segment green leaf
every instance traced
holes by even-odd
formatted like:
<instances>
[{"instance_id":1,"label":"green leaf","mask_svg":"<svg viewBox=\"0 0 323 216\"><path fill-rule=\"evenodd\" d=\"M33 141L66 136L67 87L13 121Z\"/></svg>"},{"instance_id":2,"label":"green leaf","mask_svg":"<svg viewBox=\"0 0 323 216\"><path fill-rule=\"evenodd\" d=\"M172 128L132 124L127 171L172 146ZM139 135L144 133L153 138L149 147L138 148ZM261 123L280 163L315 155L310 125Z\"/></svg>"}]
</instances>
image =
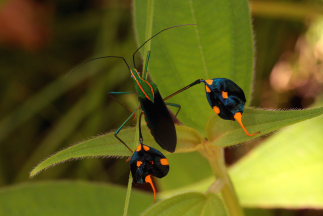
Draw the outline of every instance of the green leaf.
<instances>
[{"instance_id":1,"label":"green leaf","mask_svg":"<svg viewBox=\"0 0 323 216\"><path fill-rule=\"evenodd\" d=\"M107 157L111 156L118 157L122 157L131 156L132 154L128 149L123 146L114 136L114 132L112 132L107 134L96 137L92 139L87 140L63 150L58 152L50 157L39 164L31 171L30 176L34 176L41 171L47 168L72 159L78 159L88 157ZM201 143L204 139L197 131L191 128L184 126L176 126L177 132L178 140L176 152L182 152L191 151L195 150L197 145ZM129 146L132 146L134 134L135 134L135 128L128 128L123 130L119 133L119 137ZM160 149L154 140L149 131L147 127L143 127L143 137L145 137L144 143L150 146Z\"/></svg>"},{"instance_id":2,"label":"green leaf","mask_svg":"<svg viewBox=\"0 0 323 216\"><path fill-rule=\"evenodd\" d=\"M140 1L136 0L134 9L135 21L138 37L139 45L153 34L163 29L172 26L182 24L197 24L197 26L188 26L170 30L159 35L151 41L151 51L150 72L154 82L158 85L161 92L165 96L170 94L182 87L200 78L207 79L225 77L234 80L239 86L243 88L249 101L251 99L253 72L253 41L249 10L247 1L224 0L212 1L203 0L197 1L190 0L186 1ZM205 132L205 126L209 117L213 114L205 97L204 86L197 86L175 97L173 101L182 105L182 109L178 117L187 125L196 128L201 132ZM146 51L150 48L148 43Z\"/></svg>"},{"instance_id":3,"label":"green leaf","mask_svg":"<svg viewBox=\"0 0 323 216\"><path fill-rule=\"evenodd\" d=\"M231 168L230 173L241 203L245 206L251 207L290 208L323 208L323 186L322 182L323 176L323 142L323 117L317 117L317 118L300 123L289 127L277 134L273 136L260 146L254 150Z\"/></svg>"},{"instance_id":4,"label":"green leaf","mask_svg":"<svg viewBox=\"0 0 323 216\"><path fill-rule=\"evenodd\" d=\"M261 132L258 136L264 135L289 125L308 119L319 116L319 115L323 114L323 107L319 108L310 109L302 110L286 110L284 111L264 110L252 108L247 108L244 114L243 121L248 130L252 133L259 131ZM237 122L233 121L226 121L221 119L215 114L210 120L208 126L208 137L210 141L211 139L213 144L221 146L229 146L241 143L256 138L254 137L248 137L244 132Z\"/></svg>"},{"instance_id":5,"label":"green leaf","mask_svg":"<svg viewBox=\"0 0 323 216\"><path fill-rule=\"evenodd\" d=\"M190 152L192 153L170 154L168 155L168 159L170 163L171 167L171 172L169 172L167 176L160 181L159 184L161 191L169 190L167 191L188 187L193 184L196 186L199 182L204 180L212 176L211 168L208 161L198 152ZM210 186L212 182L205 188Z\"/></svg>"},{"instance_id":6,"label":"green leaf","mask_svg":"<svg viewBox=\"0 0 323 216\"><path fill-rule=\"evenodd\" d=\"M206 194L191 192L192 193L187 193L175 196L166 200L160 202L153 206L143 213L143 216L147 215L166 216L173 216L171 215L178 216L178 215L185 216L197 216L195 215L204 216L226 216L228 215L226 211L225 207L221 199L218 195L211 193Z\"/></svg>"},{"instance_id":7,"label":"green leaf","mask_svg":"<svg viewBox=\"0 0 323 216\"><path fill-rule=\"evenodd\" d=\"M47 182L17 185L12 187L2 188L0 191L0 215L15 216L69 216L74 215L83 216L122 215L124 201L125 197L126 189L120 186L105 184L96 184L77 181L65 181L63 182ZM153 196L147 193L139 192L134 190L132 194L129 211L130 215L138 215L146 208L153 203Z\"/></svg>"},{"instance_id":8,"label":"green leaf","mask_svg":"<svg viewBox=\"0 0 323 216\"><path fill-rule=\"evenodd\" d=\"M92 157L115 156L130 156L131 152L126 148L114 137L112 132L108 134L99 136L85 141L58 152L50 157L39 164L31 171L30 176L34 176L41 171L47 168L72 159L78 159L86 157ZM125 133L127 135L124 139L125 143L130 143L134 139L129 132L134 130L129 129L125 129Z\"/></svg>"}]
</instances>

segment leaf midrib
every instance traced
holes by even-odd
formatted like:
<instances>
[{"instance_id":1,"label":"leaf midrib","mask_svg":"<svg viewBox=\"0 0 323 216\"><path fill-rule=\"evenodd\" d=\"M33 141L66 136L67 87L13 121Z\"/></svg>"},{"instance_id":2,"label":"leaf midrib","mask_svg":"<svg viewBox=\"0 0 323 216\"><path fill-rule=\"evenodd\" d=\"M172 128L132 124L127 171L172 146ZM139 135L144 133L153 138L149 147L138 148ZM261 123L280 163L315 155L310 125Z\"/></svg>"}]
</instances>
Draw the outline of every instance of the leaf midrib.
<instances>
[{"instance_id":1,"label":"leaf midrib","mask_svg":"<svg viewBox=\"0 0 323 216\"><path fill-rule=\"evenodd\" d=\"M197 43L198 43L198 49L200 53L202 63L203 67L203 70L202 70L205 75L206 78L203 79L208 79L209 75L207 66L205 57L204 52L202 48L200 37L200 35L198 29L198 25L197 25L194 31L195 31ZM191 11L193 22L194 20L194 24L197 24L197 20L195 14L195 9L194 11L192 0L189 0L189 6Z\"/></svg>"}]
</instances>

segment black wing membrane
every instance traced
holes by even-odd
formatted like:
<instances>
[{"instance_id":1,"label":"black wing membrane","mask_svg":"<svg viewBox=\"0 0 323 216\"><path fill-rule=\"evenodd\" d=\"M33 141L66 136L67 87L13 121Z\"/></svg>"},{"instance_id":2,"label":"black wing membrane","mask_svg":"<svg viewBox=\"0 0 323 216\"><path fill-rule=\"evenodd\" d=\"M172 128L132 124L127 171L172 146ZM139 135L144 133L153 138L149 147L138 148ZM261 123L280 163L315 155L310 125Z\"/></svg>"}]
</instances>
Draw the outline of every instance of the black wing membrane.
<instances>
[{"instance_id":1,"label":"black wing membrane","mask_svg":"<svg viewBox=\"0 0 323 216\"><path fill-rule=\"evenodd\" d=\"M147 99L140 99L141 107L144 112L146 121L151 133L155 139L158 144L164 149L170 152L174 152L176 148L177 139L175 126L172 118L166 106L166 105L157 89L154 94L154 103Z\"/></svg>"}]
</instances>

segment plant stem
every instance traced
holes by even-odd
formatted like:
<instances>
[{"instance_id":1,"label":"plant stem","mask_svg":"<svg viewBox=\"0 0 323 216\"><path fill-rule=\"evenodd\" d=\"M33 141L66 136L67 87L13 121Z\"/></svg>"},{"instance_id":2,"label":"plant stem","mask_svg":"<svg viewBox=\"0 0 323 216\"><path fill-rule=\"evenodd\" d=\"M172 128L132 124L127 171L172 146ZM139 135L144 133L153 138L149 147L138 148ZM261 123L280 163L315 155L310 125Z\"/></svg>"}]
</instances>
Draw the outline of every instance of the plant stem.
<instances>
[{"instance_id":1,"label":"plant stem","mask_svg":"<svg viewBox=\"0 0 323 216\"><path fill-rule=\"evenodd\" d=\"M243 210L240 205L239 201L237 197L233 186L230 178L228 177L227 176L226 183L223 188L222 193L223 199L224 199L228 209L229 213L233 216L242 216L244 215Z\"/></svg>"},{"instance_id":2,"label":"plant stem","mask_svg":"<svg viewBox=\"0 0 323 216\"><path fill-rule=\"evenodd\" d=\"M209 191L215 193L221 193L222 197L227 208L228 214L231 216L244 216L243 209L242 209L229 176L227 170L225 163L224 156L223 147L216 146L206 143L201 150L201 153L208 159L217 180L210 188Z\"/></svg>"},{"instance_id":3,"label":"plant stem","mask_svg":"<svg viewBox=\"0 0 323 216\"><path fill-rule=\"evenodd\" d=\"M130 201L131 192L133 179L131 174L130 172L129 177L127 189L125 201L124 207L123 216L127 216L128 214L129 205ZM133 149L135 149L135 147L139 145L139 118L141 110L140 108L137 112L136 116L138 117L137 120L135 136L134 141Z\"/></svg>"},{"instance_id":4,"label":"plant stem","mask_svg":"<svg viewBox=\"0 0 323 216\"><path fill-rule=\"evenodd\" d=\"M149 0L151 1L147 1L147 12L146 27L145 32L144 41L151 37L152 36L153 22L154 6L153 8L154 2L154 0ZM141 52L143 57L143 66L145 66L146 62L146 58L147 53L151 48L151 42L149 42L142 48L145 49ZM148 77L148 71L146 71L143 67L143 73L142 77L145 79L149 78Z\"/></svg>"},{"instance_id":5,"label":"plant stem","mask_svg":"<svg viewBox=\"0 0 323 216\"><path fill-rule=\"evenodd\" d=\"M133 179L132 178L131 174L130 172L129 177L126 196L124 207L124 209L123 216L127 216L128 214L129 205L131 192Z\"/></svg>"}]
</instances>

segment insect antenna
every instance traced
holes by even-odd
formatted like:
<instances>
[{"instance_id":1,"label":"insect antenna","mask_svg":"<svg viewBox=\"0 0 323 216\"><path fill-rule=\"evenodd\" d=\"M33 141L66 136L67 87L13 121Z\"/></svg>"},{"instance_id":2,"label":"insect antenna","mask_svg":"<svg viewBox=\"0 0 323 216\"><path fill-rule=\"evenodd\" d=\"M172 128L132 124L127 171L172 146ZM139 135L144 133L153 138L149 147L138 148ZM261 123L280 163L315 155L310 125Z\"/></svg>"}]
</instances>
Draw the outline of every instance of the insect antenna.
<instances>
[{"instance_id":1,"label":"insect antenna","mask_svg":"<svg viewBox=\"0 0 323 216\"><path fill-rule=\"evenodd\" d=\"M182 25L177 25L166 28L161 30L148 39L135 50L132 56L133 58L133 62L135 69L136 67L135 60L135 56L138 51L148 42L158 35L159 34L163 32L164 31L175 28L186 26L193 26L197 24L184 24Z\"/></svg>"},{"instance_id":2,"label":"insect antenna","mask_svg":"<svg viewBox=\"0 0 323 216\"><path fill-rule=\"evenodd\" d=\"M125 64L126 64L128 69L131 70L131 69L125 58L121 56L103 56L99 57L91 58L82 63L83 64L81 65L86 64L93 61L101 59L111 58L115 58L122 59Z\"/></svg>"}]
</instances>

